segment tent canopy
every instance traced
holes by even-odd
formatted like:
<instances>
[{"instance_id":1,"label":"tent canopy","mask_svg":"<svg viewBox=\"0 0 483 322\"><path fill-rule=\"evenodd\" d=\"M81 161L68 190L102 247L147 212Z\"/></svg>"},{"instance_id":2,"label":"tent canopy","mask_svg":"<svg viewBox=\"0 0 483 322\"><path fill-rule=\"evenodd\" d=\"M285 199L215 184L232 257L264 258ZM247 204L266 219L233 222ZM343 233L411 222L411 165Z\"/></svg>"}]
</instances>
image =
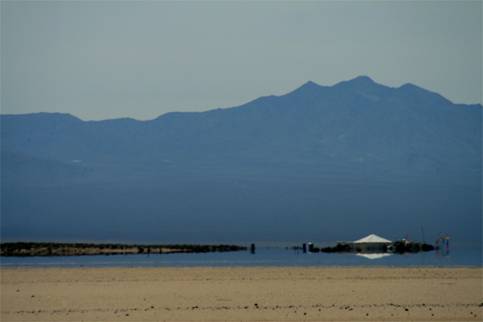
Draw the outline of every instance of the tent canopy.
<instances>
[{"instance_id":1,"label":"tent canopy","mask_svg":"<svg viewBox=\"0 0 483 322\"><path fill-rule=\"evenodd\" d=\"M391 243L391 241L374 234L371 234L367 236L358 240L354 241L354 243Z\"/></svg>"}]
</instances>

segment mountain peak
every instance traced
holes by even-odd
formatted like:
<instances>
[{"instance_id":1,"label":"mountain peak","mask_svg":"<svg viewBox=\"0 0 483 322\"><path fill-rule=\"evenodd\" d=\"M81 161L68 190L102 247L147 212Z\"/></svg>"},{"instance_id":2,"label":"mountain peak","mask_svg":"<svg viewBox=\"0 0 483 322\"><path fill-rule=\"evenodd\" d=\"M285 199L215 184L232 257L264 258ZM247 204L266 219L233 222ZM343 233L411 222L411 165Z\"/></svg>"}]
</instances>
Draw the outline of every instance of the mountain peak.
<instances>
[{"instance_id":1,"label":"mountain peak","mask_svg":"<svg viewBox=\"0 0 483 322\"><path fill-rule=\"evenodd\" d=\"M400 89L407 90L426 90L414 84L410 83L406 83L402 85L398 88Z\"/></svg>"},{"instance_id":2,"label":"mountain peak","mask_svg":"<svg viewBox=\"0 0 483 322\"><path fill-rule=\"evenodd\" d=\"M318 84L310 80L306 82L302 85L302 87L309 86L319 86Z\"/></svg>"},{"instance_id":3,"label":"mountain peak","mask_svg":"<svg viewBox=\"0 0 483 322\"><path fill-rule=\"evenodd\" d=\"M440 104L444 104L451 103L451 101L444 97L440 94L426 89L414 84L410 83L405 83L398 88L399 91L411 97L423 97L426 99L430 99L434 100Z\"/></svg>"},{"instance_id":4,"label":"mountain peak","mask_svg":"<svg viewBox=\"0 0 483 322\"><path fill-rule=\"evenodd\" d=\"M310 80L306 82L303 85L298 88L300 89L316 89L321 87L322 86L318 84Z\"/></svg>"},{"instance_id":5,"label":"mountain peak","mask_svg":"<svg viewBox=\"0 0 483 322\"><path fill-rule=\"evenodd\" d=\"M364 75L360 75L348 81L351 82L368 83L375 83L373 79L372 79L368 76Z\"/></svg>"},{"instance_id":6,"label":"mountain peak","mask_svg":"<svg viewBox=\"0 0 483 322\"><path fill-rule=\"evenodd\" d=\"M336 84L336 86L339 85L349 86L356 87L363 87L372 86L377 84L374 80L367 76L363 75L361 75L349 80L340 82L341 83Z\"/></svg>"},{"instance_id":7,"label":"mountain peak","mask_svg":"<svg viewBox=\"0 0 483 322\"><path fill-rule=\"evenodd\" d=\"M305 83L288 94L295 93L302 93L313 92L318 91L318 90L324 86L322 86L310 80L306 82Z\"/></svg>"}]
</instances>

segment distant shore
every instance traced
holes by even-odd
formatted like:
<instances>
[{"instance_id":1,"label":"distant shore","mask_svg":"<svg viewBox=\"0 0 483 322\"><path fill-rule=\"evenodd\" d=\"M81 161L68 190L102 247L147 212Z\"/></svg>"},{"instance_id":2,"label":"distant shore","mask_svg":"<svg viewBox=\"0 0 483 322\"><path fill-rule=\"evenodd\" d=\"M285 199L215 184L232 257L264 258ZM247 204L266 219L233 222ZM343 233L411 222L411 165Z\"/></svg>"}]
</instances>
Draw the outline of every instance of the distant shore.
<instances>
[{"instance_id":1,"label":"distant shore","mask_svg":"<svg viewBox=\"0 0 483 322\"><path fill-rule=\"evenodd\" d=\"M134 254L158 254L181 253L195 253L218 252L241 251L247 250L247 247L236 245L208 245L186 244L162 245L128 244L104 243L106 244L86 243L66 243L44 242L14 242L10 243L0 243L0 256L71 256L94 255L111 255Z\"/></svg>"},{"instance_id":2,"label":"distant shore","mask_svg":"<svg viewBox=\"0 0 483 322\"><path fill-rule=\"evenodd\" d=\"M483 308L481 286L483 269L479 268L303 268L286 267L272 268L198 268L0 268L1 321L336 321L481 321Z\"/></svg>"}]
</instances>

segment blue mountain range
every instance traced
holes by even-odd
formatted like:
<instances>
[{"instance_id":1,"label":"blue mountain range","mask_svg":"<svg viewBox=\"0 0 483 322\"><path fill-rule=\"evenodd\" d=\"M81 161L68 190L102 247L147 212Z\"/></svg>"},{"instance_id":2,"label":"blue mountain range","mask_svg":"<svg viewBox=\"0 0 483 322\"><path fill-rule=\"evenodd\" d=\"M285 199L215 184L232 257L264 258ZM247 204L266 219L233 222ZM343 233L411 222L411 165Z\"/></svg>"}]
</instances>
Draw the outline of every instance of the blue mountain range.
<instances>
[{"instance_id":1,"label":"blue mountain range","mask_svg":"<svg viewBox=\"0 0 483 322\"><path fill-rule=\"evenodd\" d=\"M150 121L140 121L128 118L97 121L84 121L70 114L46 113L1 116L1 232L3 240L95 240L192 242L269 240L281 241L350 239L373 231L394 238L408 234L418 238L421 226L434 238L440 233L448 233L461 239L476 241L481 238L482 105L455 104L438 94L412 84L395 88L381 85L364 75L332 86L322 86L310 81L286 95L261 97L240 106L211 110L204 112L168 113Z\"/></svg>"}]
</instances>

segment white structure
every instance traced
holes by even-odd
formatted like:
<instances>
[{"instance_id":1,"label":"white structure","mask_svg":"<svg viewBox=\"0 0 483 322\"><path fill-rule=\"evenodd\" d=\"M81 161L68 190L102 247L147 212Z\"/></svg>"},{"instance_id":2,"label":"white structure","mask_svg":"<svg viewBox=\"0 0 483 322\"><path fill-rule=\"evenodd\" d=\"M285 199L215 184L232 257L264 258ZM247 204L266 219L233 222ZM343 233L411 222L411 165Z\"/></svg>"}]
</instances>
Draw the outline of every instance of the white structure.
<instances>
[{"instance_id":1,"label":"white structure","mask_svg":"<svg viewBox=\"0 0 483 322\"><path fill-rule=\"evenodd\" d=\"M385 243L390 244L391 242L391 241L379 236L374 234L371 234L369 235L353 242L354 244L361 243Z\"/></svg>"},{"instance_id":2,"label":"white structure","mask_svg":"<svg viewBox=\"0 0 483 322\"><path fill-rule=\"evenodd\" d=\"M356 252L386 252L387 248L392 242L384 238L374 234L369 235L353 242L353 246Z\"/></svg>"}]
</instances>

